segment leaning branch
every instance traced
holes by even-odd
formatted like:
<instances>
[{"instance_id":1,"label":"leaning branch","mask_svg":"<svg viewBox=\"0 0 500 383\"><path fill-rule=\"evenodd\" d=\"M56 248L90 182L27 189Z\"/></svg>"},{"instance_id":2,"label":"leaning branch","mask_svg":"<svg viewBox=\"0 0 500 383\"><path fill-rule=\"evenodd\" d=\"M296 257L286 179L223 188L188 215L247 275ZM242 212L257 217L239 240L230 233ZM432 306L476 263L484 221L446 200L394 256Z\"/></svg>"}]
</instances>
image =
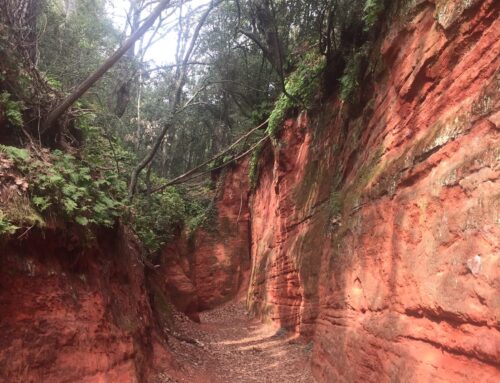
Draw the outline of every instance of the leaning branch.
<instances>
[{"instance_id":1,"label":"leaning branch","mask_svg":"<svg viewBox=\"0 0 500 383\"><path fill-rule=\"evenodd\" d=\"M78 100L92 86L119 60L146 31L151 28L155 21L160 15L163 10L170 4L170 0L163 0L155 9L152 13L144 22L115 53L111 56L93 73L76 88L65 100L49 113L47 118L42 125L41 134L43 134L52 129L56 122L66 110L72 106L74 102Z\"/></svg>"},{"instance_id":2,"label":"leaning branch","mask_svg":"<svg viewBox=\"0 0 500 383\"><path fill-rule=\"evenodd\" d=\"M225 163L219 166L202 172L194 175L191 177L187 178L183 175L172 180L158 187L151 190L151 193L159 192L172 185L184 183L207 174L219 169L226 167L230 164L235 162L248 155L256 149L260 145L271 137L268 134L246 151L231 159ZM194 172L190 171L191 172L187 172L191 174Z\"/></svg>"},{"instance_id":3,"label":"leaning branch","mask_svg":"<svg viewBox=\"0 0 500 383\"><path fill-rule=\"evenodd\" d=\"M212 162L222 157L229 152L234 148L241 142L255 132L263 127L267 124L269 120L267 120L256 127L252 129L242 136L221 152L192 169L185 173L169 181L163 188L182 181L183 180L206 166ZM154 189L153 188L153 192L158 190Z\"/></svg>"}]
</instances>

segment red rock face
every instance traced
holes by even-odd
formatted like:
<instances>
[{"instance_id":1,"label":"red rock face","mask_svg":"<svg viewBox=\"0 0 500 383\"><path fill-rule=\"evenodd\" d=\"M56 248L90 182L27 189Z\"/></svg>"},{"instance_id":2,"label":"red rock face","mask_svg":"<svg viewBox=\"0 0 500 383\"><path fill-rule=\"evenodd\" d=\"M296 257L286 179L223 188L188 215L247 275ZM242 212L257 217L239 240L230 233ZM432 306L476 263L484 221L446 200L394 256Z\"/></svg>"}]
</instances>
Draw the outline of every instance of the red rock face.
<instances>
[{"instance_id":1,"label":"red rock face","mask_svg":"<svg viewBox=\"0 0 500 383\"><path fill-rule=\"evenodd\" d=\"M198 312L215 307L239 295L244 294L248 285L250 265L249 244L248 171L248 162L244 161L228 169L227 173L220 176L215 206L214 215L205 226L199 229L189 238L183 235L174 243L166 248L160 258L161 267L155 278L158 284L164 286L164 290L168 292L171 300L179 310L184 312L194 320L199 321Z\"/></svg>"},{"instance_id":2,"label":"red rock face","mask_svg":"<svg viewBox=\"0 0 500 383\"><path fill-rule=\"evenodd\" d=\"M156 302L166 300L171 303L180 311L186 314L194 321L199 322L198 307L198 296L197 291L191 276L191 266L188 259L189 252L187 239L181 235L177 240L167 246L163 251L158 260L158 264L156 269L148 274L149 289L150 289Z\"/></svg>"},{"instance_id":3,"label":"red rock face","mask_svg":"<svg viewBox=\"0 0 500 383\"><path fill-rule=\"evenodd\" d=\"M150 347L151 314L144 283L143 269L138 257L139 251L131 236L124 232L107 232L89 248L78 238L61 230L47 230L44 235L34 232L27 234L24 241L16 241L2 246L0 261L0 382L135 382L144 381L148 373L145 362L149 357Z\"/></svg>"},{"instance_id":4,"label":"red rock face","mask_svg":"<svg viewBox=\"0 0 500 383\"><path fill-rule=\"evenodd\" d=\"M312 359L313 371L319 382L497 382L500 378L500 305L499 150L500 26L497 3L492 0L450 1L412 1L413 7L404 8L382 42L371 98L356 118L339 101L331 101L320 110L285 122L278 147L267 147L261 155L259 185L248 202L247 162L230 169L221 184L212 228L197 231L192 239L182 238L165 249L156 271L149 272L146 284L136 245L125 233L106 233L89 248L66 232L30 233L27 239L2 245L0 257L0 382L146 382L151 375L147 364L176 365L155 328L169 321L169 300L196 321L198 311L210 308L236 297L248 288L248 306L257 316L310 337L314 343Z\"/></svg>"},{"instance_id":5,"label":"red rock face","mask_svg":"<svg viewBox=\"0 0 500 383\"><path fill-rule=\"evenodd\" d=\"M319 194L325 192L316 180L327 176L319 166L316 159L310 161L313 141L313 136L306 116L302 116L295 121L289 121L285 124L280 148L273 151L269 147L262 157L265 164L261 169L258 187L252 201L252 277L248 297L250 309L263 318L279 321L282 327L298 330L311 334L311 326L317 314L317 296L316 292L320 257L324 241L323 235L327 216L318 209L318 199L324 198L328 199L328 190L323 198Z\"/></svg>"},{"instance_id":6,"label":"red rock face","mask_svg":"<svg viewBox=\"0 0 500 383\"><path fill-rule=\"evenodd\" d=\"M492 382L500 380L499 325L500 306L499 149L500 28L498 1L436 1L422 2L403 10L382 43L371 100L357 118L347 118L346 105L333 101L319 112L286 122L277 149L268 148L262 156L259 183L251 202L252 274L248 296L251 309L259 316L313 337L314 345L312 362L315 375L319 382L439 381L458 382Z\"/></svg>"}]
</instances>

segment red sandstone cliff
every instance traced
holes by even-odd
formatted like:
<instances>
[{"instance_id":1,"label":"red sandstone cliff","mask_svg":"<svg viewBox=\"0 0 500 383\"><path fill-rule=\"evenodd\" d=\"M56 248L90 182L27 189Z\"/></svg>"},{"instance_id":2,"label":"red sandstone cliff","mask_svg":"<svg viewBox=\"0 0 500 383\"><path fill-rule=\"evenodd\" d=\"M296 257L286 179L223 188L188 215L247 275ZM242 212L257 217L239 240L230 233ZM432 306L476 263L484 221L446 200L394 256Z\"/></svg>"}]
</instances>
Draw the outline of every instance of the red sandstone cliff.
<instances>
[{"instance_id":1,"label":"red sandstone cliff","mask_svg":"<svg viewBox=\"0 0 500 383\"><path fill-rule=\"evenodd\" d=\"M154 276L155 284L167 292L175 306L193 319L198 320L198 312L215 307L245 293L248 283L250 265L248 192L248 161L242 161L221 174L218 180L219 185L214 207L214 214L205 225L197 230L188 238L184 235L165 248L159 259L160 269Z\"/></svg>"},{"instance_id":2,"label":"red sandstone cliff","mask_svg":"<svg viewBox=\"0 0 500 383\"><path fill-rule=\"evenodd\" d=\"M139 258L139 247L130 234L123 230L107 231L99 234L97 239L86 239L67 229L47 229L42 233L34 231L25 236L24 240L13 240L1 246L0 266L0 382L21 382L134 382L145 381L148 372L146 360L150 359L151 343L152 316L145 287L143 267Z\"/></svg>"},{"instance_id":3,"label":"red sandstone cliff","mask_svg":"<svg viewBox=\"0 0 500 383\"><path fill-rule=\"evenodd\" d=\"M248 296L250 307L257 315L314 338L313 369L319 382L439 381L458 382L493 382L500 380L500 308L499 147L500 26L498 2L491 1L418 1L401 10L381 44L379 51L383 61L379 63L370 100L355 119L345 106L333 100L320 110L286 122L277 148L268 147L261 158L259 183L251 201L252 274Z\"/></svg>"},{"instance_id":4,"label":"red sandstone cliff","mask_svg":"<svg viewBox=\"0 0 500 383\"><path fill-rule=\"evenodd\" d=\"M417 1L401 10L380 45L373 86L365 90L372 98L358 114L336 100L284 124L278 147L267 146L261 155L258 185L248 202L247 163L231 168L223 180L212 228L197 231L191 241L183 237L165 249L159 260L160 267L145 278L136 243L122 232L106 232L86 247L67 231L48 231L45 238L31 232L28 240L3 244L0 263L0 381L19 382L105 381L122 382L146 381L154 359L168 364L171 356L155 334L169 319L167 299L196 320L197 313L232 299L248 287L248 306L258 316L313 339L312 362L315 375L319 382L432 381L463 382L492 382L500 379L500 318L499 139L500 34L499 7L494 1Z\"/></svg>"}]
</instances>

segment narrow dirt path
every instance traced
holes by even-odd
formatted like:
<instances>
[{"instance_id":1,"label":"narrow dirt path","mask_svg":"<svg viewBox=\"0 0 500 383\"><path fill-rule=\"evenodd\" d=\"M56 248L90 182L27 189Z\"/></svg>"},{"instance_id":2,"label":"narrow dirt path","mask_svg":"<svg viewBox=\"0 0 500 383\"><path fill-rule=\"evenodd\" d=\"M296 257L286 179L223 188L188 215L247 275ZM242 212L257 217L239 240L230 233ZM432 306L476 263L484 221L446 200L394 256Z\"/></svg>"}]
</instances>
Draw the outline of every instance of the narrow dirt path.
<instances>
[{"instance_id":1,"label":"narrow dirt path","mask_svg":"<svg viewBox=\"0 0 500 383\"><path fill-rule=\"evenodd\" d=\"M160 374L158 382L199 383L314 383L309 364L311 345L284 331L249 318L243 304L230 304L201 314L201 324L196 324L182 318L177 333L170 337L169 345L176 355L178 370L182 370L182 376L176 374L175 379L166 372Z\"/></svg>"}]
</instances>

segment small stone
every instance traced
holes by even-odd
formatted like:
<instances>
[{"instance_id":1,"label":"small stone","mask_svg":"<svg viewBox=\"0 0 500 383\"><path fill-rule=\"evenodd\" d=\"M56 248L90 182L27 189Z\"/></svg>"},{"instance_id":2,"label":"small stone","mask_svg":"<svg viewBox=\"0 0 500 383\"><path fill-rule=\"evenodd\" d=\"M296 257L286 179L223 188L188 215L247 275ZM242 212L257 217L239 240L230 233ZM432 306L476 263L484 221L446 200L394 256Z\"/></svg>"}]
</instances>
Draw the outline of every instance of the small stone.
<instances>
[{"instance_id":1,"label":"small stone","mask_svg":"<svg viewBox=\"0 0 500 383\"><path fill-rule=\"evenodd\" d=\"M475 255L475 256L468 259L467 262L467 267L471 273L475 276L478 275L481 269L481 256L479 255Z\"/></svg>"}]
</instances>

